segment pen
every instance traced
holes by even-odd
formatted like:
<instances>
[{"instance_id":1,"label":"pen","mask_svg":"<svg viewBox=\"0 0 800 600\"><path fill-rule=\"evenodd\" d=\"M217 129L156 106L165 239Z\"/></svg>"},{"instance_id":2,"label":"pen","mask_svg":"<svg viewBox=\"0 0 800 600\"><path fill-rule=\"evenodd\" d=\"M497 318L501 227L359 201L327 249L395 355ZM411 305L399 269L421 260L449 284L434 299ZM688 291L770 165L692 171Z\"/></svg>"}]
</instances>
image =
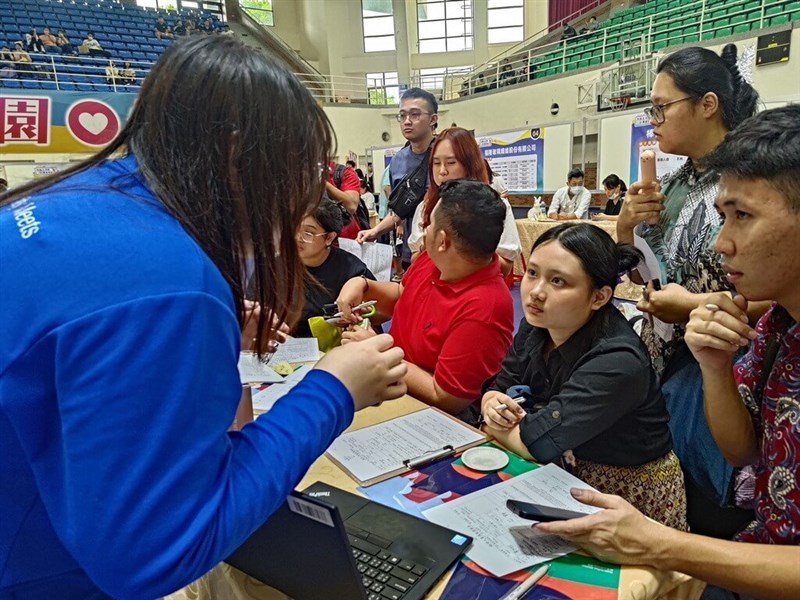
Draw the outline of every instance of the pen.
<instances>
[{"instance_id":1,"label":"pen","mask_svg":"<svg viewBox=\"0 0 800 600\"><path fill-rule=\"evenodd\" d=\"M549 568L549 564L545 564L535 571L526 579L504 596L501 600L520 600L530 589L534 587L539 580L546 574Z\"/></svg>"},{"instance_id":2,"label":"pen","mask_svg":"<svg viewBox=\"0 0 800 600\"><path fill-rule=\"evenodd\" d=\"M505 404L501 404L493 408L497 411L502 411L508 409L508 405ZM524 397L515 397L517 398L513 398L517 403L521 405L522 404L528 399Z\"/></svg>"},{"instance_id":3,"label":"pen","mask_svg":"<svg viewBox=\"0 0 800 600\"><path fill-rule=\"evenodd\" d=\"M352 308L351 311L353 312L367 308L376 304L378 302L375 300L371 300L362 303ZM333 318L342 317L344 312L340 311L333 315Z\"/></svg>"},{"instance_id":4,"label":"pen","mask_svg":"<svg viewBox=\"0 0 800 600\"><path fill-rule=\"evenodd\" d=\"M452 445L448 445L437 451L429 451L416 458L408 459L403 461L403 465L408 469L413 469L438 460L454 455L456 451Z\"/></svg>"}]
</instances>

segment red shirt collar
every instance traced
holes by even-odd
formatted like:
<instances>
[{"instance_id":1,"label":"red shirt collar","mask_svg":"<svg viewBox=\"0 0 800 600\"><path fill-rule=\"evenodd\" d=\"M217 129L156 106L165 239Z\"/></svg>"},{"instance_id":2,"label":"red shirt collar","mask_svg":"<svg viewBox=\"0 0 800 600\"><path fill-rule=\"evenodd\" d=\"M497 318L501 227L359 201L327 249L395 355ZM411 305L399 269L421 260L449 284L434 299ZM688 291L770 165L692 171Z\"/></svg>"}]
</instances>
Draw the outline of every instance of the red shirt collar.
<instances>
[{"instance_id":1,"label":"red shirt collar","mask_svg":"<svg viewBox=\"0 0 800 600\"><path fill-rule=\"evenodd\" d=\"M441 273L430 258L426 251L418 260L426 259L432 263L432 283L440 287L447 288L456 293L459 293L481 282L498 276L502 277L502 273L499 264L499 258L495 253L491 263L460 280L453 282L445 281L441 279Z\"/></svg>"}]
</instances>

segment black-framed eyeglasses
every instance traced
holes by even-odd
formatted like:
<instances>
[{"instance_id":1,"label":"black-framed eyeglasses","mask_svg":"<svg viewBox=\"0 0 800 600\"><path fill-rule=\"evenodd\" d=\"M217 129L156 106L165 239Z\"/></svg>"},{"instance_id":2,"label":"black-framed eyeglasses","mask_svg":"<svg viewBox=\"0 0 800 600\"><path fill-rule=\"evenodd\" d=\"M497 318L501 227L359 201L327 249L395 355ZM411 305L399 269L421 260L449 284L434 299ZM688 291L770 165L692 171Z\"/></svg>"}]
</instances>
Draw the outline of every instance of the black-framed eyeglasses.
<instances>
[{"instance_id":1,"label":"black-framed eyeglasses","mask_svg":"<svg viewBox=\"0 0 800 600\"><path fill-rule=\"evenodd\" d=\"M401 123L403 122L408 118L413 122L418 122L423 115L431 115L432 113L416 110L411 111L407 112L402 111L395 115L396 120Z\"/></svg>"},{"instance_id":2,"label":"black-framed eyeglasses","mask_svg":"<svg viewBox=\"0 0 800 600\"><path fill-rule=\"evenodd\" d=\"M687 100L695 99L692 95L687 97L681 98L657 105L653 105L644 109L644 113L648 119L653 121L658 125L665 123L665 117L664 110L667 106Z\"/></svg>"}]
</instances>

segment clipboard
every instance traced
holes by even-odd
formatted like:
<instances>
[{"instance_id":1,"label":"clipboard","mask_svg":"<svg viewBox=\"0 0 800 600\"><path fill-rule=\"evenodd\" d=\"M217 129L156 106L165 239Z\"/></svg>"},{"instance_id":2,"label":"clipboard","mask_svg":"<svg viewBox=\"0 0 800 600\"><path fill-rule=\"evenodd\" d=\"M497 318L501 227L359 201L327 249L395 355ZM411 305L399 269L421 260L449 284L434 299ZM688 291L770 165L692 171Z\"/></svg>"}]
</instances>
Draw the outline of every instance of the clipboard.
<instances>
[{"instance_id":1,"label":"clipboard","mask_svg":"<svg viewBox=\"0 0 800 600\"><path fill-rule=\"evenodd\" d=\"M390 420L343 434L327 449L326 456L361 486L367 487L484 443L491 438L487 434L434 407L429 407Z\"/></svg>"}]
</instances>

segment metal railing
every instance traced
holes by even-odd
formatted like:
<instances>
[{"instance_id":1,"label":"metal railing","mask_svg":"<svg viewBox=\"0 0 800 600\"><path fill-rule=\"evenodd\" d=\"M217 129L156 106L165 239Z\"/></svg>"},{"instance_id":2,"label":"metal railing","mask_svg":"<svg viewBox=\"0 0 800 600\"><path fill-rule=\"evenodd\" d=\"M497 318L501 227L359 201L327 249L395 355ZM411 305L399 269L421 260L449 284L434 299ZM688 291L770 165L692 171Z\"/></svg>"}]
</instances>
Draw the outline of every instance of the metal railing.
<instances>
[{"instance_id":1,"label":"metal railing","mask_svg":"<svg viewBox=\"0 0 800 600\"><path fill-rule=\"evenodd\" d=\"M30 54L32 62L12 61L0 61L0 85L5 88L42 89L65 91L137 92L145 76L154 64L152 61L112 60L116 71L108 71L109 59L80 56L81 57L35 54ZM135 73L132 80L125 79L122 66L128 62Z\"/></svg>"},{"instance_id":2,"label":"metal railing","mask_svg":"<svg viewBox=\"0 0 800 600\"><path fill-rule=\"evenodd\" d=\"M612 25L601 24L601 28L592 32L532 48L520 53L506 52L503 58L465 75L449 75L445 77L441 98L447 100L518 84L575 70L617 61L640 60L646 56L672 46L711 40L767 27L775 18L783 15L788 4L783 0L758 0L758 6L752 6L753 2L722 0L696 0L647 14L640 14L648 5L622 11L632 16ZM668 5L670 0L662 0L661 6Z\"/></svg>"}]
</instances>

